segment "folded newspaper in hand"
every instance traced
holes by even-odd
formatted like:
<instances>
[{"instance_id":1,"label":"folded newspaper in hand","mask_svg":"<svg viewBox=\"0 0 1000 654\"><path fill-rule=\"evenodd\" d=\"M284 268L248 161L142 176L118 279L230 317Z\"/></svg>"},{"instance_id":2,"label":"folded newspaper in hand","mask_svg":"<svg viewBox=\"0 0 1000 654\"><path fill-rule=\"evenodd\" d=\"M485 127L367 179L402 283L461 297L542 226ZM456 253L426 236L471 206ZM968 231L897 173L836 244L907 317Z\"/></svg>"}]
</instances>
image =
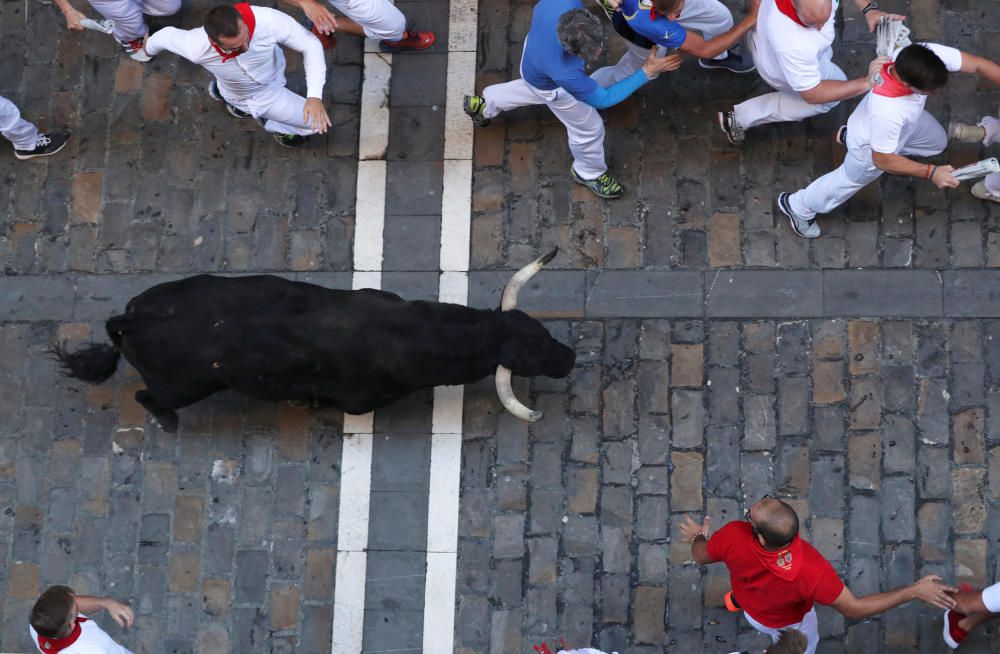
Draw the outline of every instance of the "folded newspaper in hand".
<instances>
[{"instance_id":1,"label":"folded newspaper in hand","mask_svg":"<svg viewBox=\"0 0 1000 654\"><path fill-rule=\"evenodd\" d=\"M952 174L956 178L961 181L971 180L986 176L990 174L1000 172L1000 162L995 158L989 158L976 163L954 170Z\"/></svg>"},{"instance_id":2,"label":"folded newspaper in hand","mask_svg":"<svg viewBox=\"0 0 1000 654\"><path fill-rule=\"evenodd\" d=\"M899 50L911 44L909 38L910 30L900 21L891 19L889 16L882 15L879 19L876 29L876 56L891 56Z\"/></svg>"},{"instance_id":3,"label":"folded newspaper in hand","mask_svg":"<svg viewBox=\"0 0 1000 654\"><path fill-rule=\"evenodd\" d=\"M109 34L112 34L114 29L114 23L111 19L100 20L100 21L88 18L81 19L80 23L84 28L102 32Z\"/></svg>"}]
</instances>

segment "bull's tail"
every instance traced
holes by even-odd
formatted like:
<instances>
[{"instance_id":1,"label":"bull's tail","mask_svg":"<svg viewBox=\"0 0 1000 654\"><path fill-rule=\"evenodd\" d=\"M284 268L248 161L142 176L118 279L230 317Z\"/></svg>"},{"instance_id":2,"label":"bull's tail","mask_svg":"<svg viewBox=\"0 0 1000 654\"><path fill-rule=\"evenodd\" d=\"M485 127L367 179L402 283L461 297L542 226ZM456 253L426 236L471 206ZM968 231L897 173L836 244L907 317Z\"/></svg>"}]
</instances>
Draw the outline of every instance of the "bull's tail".
<instances>
[{"instance_id":1,"label":"bull's tail","mask_svg":"<svg viewBox=\"0 0 1000 654\"><path fill-rule=\"evenodd\" d=\"M89 383L96 384L102 383L112 376L116 370L118 361L121 355L117 349L109 344L91 344L74 352L69 352L64 345L56 344L52 347L52 352L58 360L66 376L82 380Z\"/></svg>"}]
</instances>

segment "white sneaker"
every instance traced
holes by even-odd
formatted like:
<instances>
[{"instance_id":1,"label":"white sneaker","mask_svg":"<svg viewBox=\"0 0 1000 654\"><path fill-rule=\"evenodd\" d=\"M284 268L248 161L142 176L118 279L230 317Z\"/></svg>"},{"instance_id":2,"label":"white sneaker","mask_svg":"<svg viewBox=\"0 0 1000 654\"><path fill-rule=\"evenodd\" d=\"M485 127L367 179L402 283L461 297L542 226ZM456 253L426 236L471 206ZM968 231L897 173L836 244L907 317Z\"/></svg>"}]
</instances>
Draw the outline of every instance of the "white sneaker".
<instances>
[{"instance_id":1,"label":"white sneaker","mask_svg":"<svg viewBox=\"0 0 1000 654\"><path fill-rule=\"evenodd\" d=\"M982 143L985 135L985 129L979 125L972 125L956 122L950 122L947 131L949 140L953 142L964 143Z\"/></svg>"},{"instance_id":2,"label":"white sneaker","mask_svg":"<svg viewBox=\"0 0 1000 654\"><path fill-rule=\"evenodd\" d=\"M1000 138L1000 119L991 116L987 116L982 118L979 124L985 132L985 136L982 140L983 145L989 145L997 142L998 138Z\"/></svg>"},{"instance_id":3,"label":"white sneaker","mask_svg":"<svg viewBox=\"0 0 1000 654\"><path fill-rule=\"evenodd\" d=\"M152 57L144 49L143 37L127 41L119 41L125 52L132 59L143 63L151 61Z\"/></svg>"},{"instance_id":4,"label":"white sneaker","mask_svg":"<svg viewBox=\"0 0 1000 654\"><path fill-rule=\"evenodd\" d=\"M984 180L980 180L973 185L971 189L972 195L978 199L991 202L1000 203L1000 196L989 191Z\"/></svg>"},{"instance_id":5,"label":"white sneaker","mask_svg":"<svg viewBox=\"0 0 1000 654\"><path fill-rule=\"evenodd\" d=\"M792 210L789 200L790 194L785 192L779 194L777 202L779 208L789 219L791 227L798 236L809 239L816 238L822 234L819 226L814 219L806 219L799 216Z\"/></svg>"}]
</instances>

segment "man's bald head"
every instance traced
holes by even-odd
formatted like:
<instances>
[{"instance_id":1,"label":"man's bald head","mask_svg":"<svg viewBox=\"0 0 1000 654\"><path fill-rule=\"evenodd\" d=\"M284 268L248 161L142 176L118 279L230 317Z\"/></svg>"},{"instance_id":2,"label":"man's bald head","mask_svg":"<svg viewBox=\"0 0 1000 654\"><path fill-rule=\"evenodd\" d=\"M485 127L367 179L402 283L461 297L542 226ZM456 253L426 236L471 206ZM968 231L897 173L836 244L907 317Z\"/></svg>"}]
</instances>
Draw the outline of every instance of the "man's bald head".
<instances>
[{"instance_id":1,"label":"man's bald head","mask_svg":"<svg viewBox=\"0 0 1000 654\"><path fill-rule=\"evenodd\" d=\"M772 498L764 498L753 505L751 519L756 530L769 546L780 547L790 544L798 533L799 525L798 517L793 508L780 500Z\"/></svg>"},{"instance_id":2,"label":"man's bald head","mask_svg":"<svg viewBox=\"0 0 1000 654\"><path fill-rule=\"evenodd\" d=\"M820 29L831 19L833 11L833 5L832 0L792 0L800 20L808 26L816 29Z\"/></svg>"}]
</instances>

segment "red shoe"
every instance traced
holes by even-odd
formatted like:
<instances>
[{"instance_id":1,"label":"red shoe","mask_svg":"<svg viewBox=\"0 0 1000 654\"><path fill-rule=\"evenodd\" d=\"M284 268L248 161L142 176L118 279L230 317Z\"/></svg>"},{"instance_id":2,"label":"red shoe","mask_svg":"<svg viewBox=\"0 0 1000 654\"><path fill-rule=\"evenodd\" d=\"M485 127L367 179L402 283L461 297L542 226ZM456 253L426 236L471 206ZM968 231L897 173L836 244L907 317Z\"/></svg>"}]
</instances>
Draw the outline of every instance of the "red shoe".
<instances>
[{"instance_id":1,"label":"red shoe","mask_svg":"<svg viewBox=\"0 0 1000 654\"><path fill-rule=\"evenodd\" d=\"M959 622L968 616L951 609L945 611L943 625L943 638L946 644L952 649L957 649L961 643L969 633L959 626Z\"/></svg>"},{"instance_id":2,"label":"red shoe","mask_svg":"<svg viewBox=\"0 0 1000 654\"><path fill-rule=\"evenodd\" d=\"M433 32L425 31L416 31L409 28L404 32L402 39L392 41L384 40L380 42L380 48L383 52L390 53L411 50L423 50L432 46L435 41L435 36Z\"/></svg>"},{"instance_id":3,"label":"red shoe","mask_svg":"<svg viewBox=\"0 0 1000 654\"><path fill-rule=\"evenodd\" d=\"M324 34L319 32L315 24L310 24L310 32L315 35L320 41L324 50L329 50L335 48L337 42L336 37L332 34Z\"/></svg>"}]
</instances>

